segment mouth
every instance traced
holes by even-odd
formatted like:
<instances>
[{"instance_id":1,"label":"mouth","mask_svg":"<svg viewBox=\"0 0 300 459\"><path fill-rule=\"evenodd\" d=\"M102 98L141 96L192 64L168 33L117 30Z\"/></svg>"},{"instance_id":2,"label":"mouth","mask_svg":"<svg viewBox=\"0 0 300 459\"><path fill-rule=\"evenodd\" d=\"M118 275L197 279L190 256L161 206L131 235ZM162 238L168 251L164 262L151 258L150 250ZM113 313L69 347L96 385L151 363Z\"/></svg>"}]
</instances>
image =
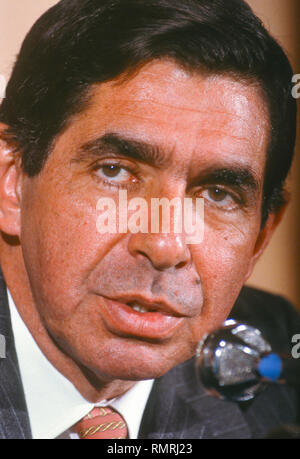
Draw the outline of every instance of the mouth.
<instances>
[{"instance_id":1,"label":"mouth","mask_svg":"<svg viewBox=\"0 0 300 459\"><path fill-rule=\"evenodd\" d=\"M138 296L131 297L127 297L119 298L117 300L126 305L130 307L137 312L143 314L147 313L156 312L164 315L176 317L183 317L186 315L182 312L179 312L179 309L165 301L164 299L159 299L153 300Z\"/></svg>"},{"instance_id":2,"label":"mouth","mask_svg":"<svg viewBox=\"0 0 300 459\"><path fill-rule=\"evenodd\" d=\"M125 297L114 299L103 297L104 301L104 307L102 311L103 315L102 317L107 327L112 333L124 336L129 336L146 339L165 340L170 338L182 324L186 317L185 315L163 300L148 300L143 297Z\"/></svg>"}]
</instances>

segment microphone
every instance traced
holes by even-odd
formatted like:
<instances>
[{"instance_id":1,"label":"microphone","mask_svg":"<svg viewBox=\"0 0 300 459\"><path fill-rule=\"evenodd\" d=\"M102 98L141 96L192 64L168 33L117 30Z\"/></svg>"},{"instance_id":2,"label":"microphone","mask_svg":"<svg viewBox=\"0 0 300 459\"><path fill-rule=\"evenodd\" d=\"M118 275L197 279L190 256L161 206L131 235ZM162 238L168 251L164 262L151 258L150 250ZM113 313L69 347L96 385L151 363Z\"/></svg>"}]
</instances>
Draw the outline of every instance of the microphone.
<instances>
[{"instance_id":1,"label":"microphone","mask_svg":"<svg viewBox=\"0 0 300 459\"><path fill-rule=\"evenodd\" d=\"M204 337L198 346L196 354L196 371L205 388L212 394L221 398L241 402L251 400L271 383L284 383L300 387L300 362L288 356L274 352L269 343L258 329L246 324L241 323L229 318L221 328Z\"/></svg>"}]
</instances>

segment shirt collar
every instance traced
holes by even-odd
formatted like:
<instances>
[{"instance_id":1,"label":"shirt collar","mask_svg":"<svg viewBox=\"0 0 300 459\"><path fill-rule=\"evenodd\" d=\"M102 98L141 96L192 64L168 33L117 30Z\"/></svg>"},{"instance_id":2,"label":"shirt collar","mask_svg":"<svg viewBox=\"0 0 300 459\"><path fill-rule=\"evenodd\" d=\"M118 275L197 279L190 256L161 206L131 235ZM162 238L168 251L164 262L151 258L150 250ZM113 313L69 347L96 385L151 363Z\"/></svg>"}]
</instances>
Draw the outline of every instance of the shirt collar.
<instances>
[{"instance_id":1,"label":"shirt collar","mask_svg":"<svg viewBox=\"0 0 300 459\"><path fill-rule=\"evenodd\" d=\"M127 424L130 438L137 438L142 417L154 380L139 381L127 392L122 396L108 402L104 400L96 405L85 400L69 380L62 375L46 358L37 345L19 314L9 291L8 298L16 349L25 396L33 439L52 439L57 437L68 430L91 411L94 406L104 406L108 404L116 409L124 418Z\"/></svg>"}]
</instances>

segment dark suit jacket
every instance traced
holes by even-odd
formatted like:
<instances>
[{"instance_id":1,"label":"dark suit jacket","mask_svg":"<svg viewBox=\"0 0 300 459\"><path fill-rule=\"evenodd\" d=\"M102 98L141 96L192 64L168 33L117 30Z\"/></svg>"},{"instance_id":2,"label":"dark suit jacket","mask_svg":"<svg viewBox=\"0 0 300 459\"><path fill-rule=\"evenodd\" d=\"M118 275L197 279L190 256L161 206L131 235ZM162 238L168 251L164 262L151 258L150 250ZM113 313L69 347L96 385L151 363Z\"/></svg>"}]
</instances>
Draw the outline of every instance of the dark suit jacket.
<instances>
[{"instance_id":1,"label":"dark suit jacket","mask_svg":"<svg viewBox=\"0 0 300 459\"><path fill-rule=\"evenodd\" d=\"M265 437L270 432L282 425L297 423L297 406L296 391L291 388L274 384L252 401L242 405L218 399L207 394L204 388L200 386L195 374L193 358L173 369L155 382L143 418L139 438L152 439L232 439ZM18 365L10 321L8 303L5 284L1 275L0 280L0 333L6 337L6 359L0 359L0 439L31 439L30 425ZM260 328L276 350L290 353L292 336L300 331L300 319L289 304L282 298L248 288L244 288L230 316Z\"/></svg>"}]
</instances>

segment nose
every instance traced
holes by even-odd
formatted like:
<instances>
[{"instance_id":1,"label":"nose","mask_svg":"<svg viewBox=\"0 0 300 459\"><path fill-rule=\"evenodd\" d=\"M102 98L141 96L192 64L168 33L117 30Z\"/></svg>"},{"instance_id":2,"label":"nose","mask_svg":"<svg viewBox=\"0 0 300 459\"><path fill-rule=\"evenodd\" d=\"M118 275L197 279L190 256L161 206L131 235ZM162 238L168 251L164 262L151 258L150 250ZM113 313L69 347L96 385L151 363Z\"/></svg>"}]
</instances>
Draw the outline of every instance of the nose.
<instances>
[{"instance_id":1,"label":"nose","mask_svg":"<svg viewBox=\"0 0 300 459\"><path fill-rule=\"evenodd\" d=\"M141 255L147 257L150 261L155 269L160 270L166 270L170 268L182 268L188 265L191 258L190 251L187 245L186 246L184 235L173 233L168 234L164 233L155 234L151 233L147 234L141 233L132 234L129 241L129 252L134 256Z\"/></svg>"}]
</instances>

